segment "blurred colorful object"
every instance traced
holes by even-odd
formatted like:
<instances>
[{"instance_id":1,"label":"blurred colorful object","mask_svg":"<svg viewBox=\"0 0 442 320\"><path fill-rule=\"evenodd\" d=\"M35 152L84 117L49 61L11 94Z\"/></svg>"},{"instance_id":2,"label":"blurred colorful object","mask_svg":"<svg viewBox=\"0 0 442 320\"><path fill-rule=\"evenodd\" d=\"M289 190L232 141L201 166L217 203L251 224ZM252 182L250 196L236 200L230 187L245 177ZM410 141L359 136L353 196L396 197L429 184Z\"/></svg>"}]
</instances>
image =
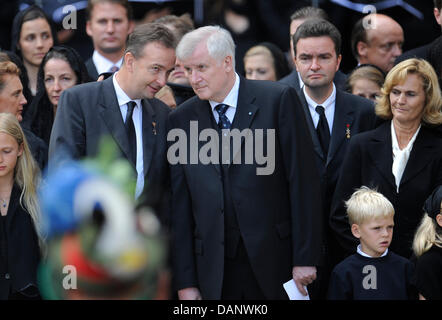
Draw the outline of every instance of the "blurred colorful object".
<instances>
[{"instance_id":1,"label":"blurred colorful object","mask_svg":"<svg viewBox=\"0 0 442 320\"><path fill-rule=\"evenodd\" d=\"M164 267L166 253L164 240L160 233L160 224L152 211L146 208L141 212L134 212L133 187L125 185L132 181L120 172L131 172L130 164L121 159L112 161L112 152L107 154L109 160L101 153L97 160L89 160L81 162L66 162L51 172L46 178L46 183L40 191L44 230L47 236L47 257L41 265L39 271L40 289L44 299L152 299L156 297L159 274ZM110 178L106 171L116 167L120 169L111 171L115 174Z\"/></svg>"}]
</instances>

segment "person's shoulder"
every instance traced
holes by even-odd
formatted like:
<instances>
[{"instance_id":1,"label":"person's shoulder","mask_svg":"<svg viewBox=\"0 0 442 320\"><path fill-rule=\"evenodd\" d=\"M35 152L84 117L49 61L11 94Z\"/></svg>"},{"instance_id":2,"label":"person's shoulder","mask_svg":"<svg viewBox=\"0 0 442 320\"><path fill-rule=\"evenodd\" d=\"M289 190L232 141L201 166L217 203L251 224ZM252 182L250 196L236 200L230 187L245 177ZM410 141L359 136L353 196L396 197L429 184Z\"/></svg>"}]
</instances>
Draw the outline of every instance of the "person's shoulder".
<instances>
[{"instance_id":1,"label":"person's shoulder","mask_svg":"<svg viewBox=\"0 0 442 320\"><path fill-rule=\"evenodd\" d=\"M409 267L413 267L413 263L408 259L393 252L394 251L389 250L388 255L388 262L395 265L405 265Z\"/></svg>"},{"instance_id":2,"label":"person's shoulder","mask_svg":"<svg viewBox=\"0 0 442 320\"><path fill-rule=\"evenodd\" d=\"M374 116L374 104L371 100L352 94L338 88L337 89L337 95L340 95L343 100L346 104L357 112L367 113L368 112L373 114Z\"/></svg>"},{"instance_id":3,"label":"person's shoulder","mask_svg":"<svg viewBox=\"0 0 442 320\"><path fill-rule=\"evenodd\" d=\"M284 84L292 86L294 86L294 81L295 83L294 77L296 77L298 76L296 70L293 70L293 71L284 77L278 80L278 82Z\"/></svg>"},{"instance_id":4,"label":"person's shoulder","mask_svg":"<svg viewBox=\"0 0 442 320\"><path fill-rule=\"evenodd\" d=\"M245 86L249 89L253 90L258 93L262 93L266 94L273 91L277 92L281 92L288 89L292 88L287 84L280 82L276 81L262 80L251 80L243 78L242 77L240 84L240 91L241 89L241 85Z\"/></svg>"},{"instance_id":5,"label":"person's shoulder","mask_svg":"<svg viewBox=\"0 0 442 320\"><path fill-rule=\"evenodd\" d=\"M148 103L151 105L155 112L159 113L161 115L167 115L171 110L172 109L168 106L162 101L156 98L151 98L153 99L147 99Z\"/></svg>"},{"instance_id":6,"label":"person's shoulder","mask_svg":"<svg viewBox=\"0 0 442 320\"><path fill-rule=\"evenodd\" d=\"M200 104L204 103L204 101L200 99L196 95L188 99L174 109L169 113L169 117L172 119L181 119L186 118L189 113L194 111ZM208 105L210 104L206 101Z\"/></svg>"},{"instance_id":7,"label":"person's shoulder","mask_svg":"<svg viewBox=\"0 0 442 320\"><path fill-rule=\"evenodd\" d=\"M75 85L72 87L65 90L63 91L68 93L69 94L77 94L84 95L90 93L92 93L97 94L99 89L105 84L103 82L108 80L105 80L101 82L89 82Z\"/></svg>"},{"instance_id":8,"label":"person's shoulder","mask_svg":"<svg viewBox=\"0 0 442 320\"><path fill-rule=\"evenodd\" d=\"M333 270L333 273L339 274L343 274L347 272L353 268L357 263L358 265L360 258L359 260L360 255L356 253L353 254L347 257L335 266Z\"/></svg>"},{"instance_id":9,"label":"person's shoulder","mask_svg":"<svg viewBox=\"0 0 442 320\"><path fill-rule=\"evenodd\" d=\"M417 266L428 265L433 265L437 262L439 262L439 264L442 264L442 248L439 247L435 245L433 245L430 249L421 255L417 260Z\"/></svg>"}]
</instances>

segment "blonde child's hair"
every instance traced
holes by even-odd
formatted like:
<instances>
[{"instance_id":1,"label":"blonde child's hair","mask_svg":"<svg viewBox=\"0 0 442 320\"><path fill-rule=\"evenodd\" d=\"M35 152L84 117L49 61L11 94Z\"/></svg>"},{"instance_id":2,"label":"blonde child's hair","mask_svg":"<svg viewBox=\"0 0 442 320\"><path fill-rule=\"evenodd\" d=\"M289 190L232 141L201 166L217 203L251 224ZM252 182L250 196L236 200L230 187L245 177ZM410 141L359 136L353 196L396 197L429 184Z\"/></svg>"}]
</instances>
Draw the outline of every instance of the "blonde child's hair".
<instances>
[{"instance_id":1,"label":"blonde child's hair","mask_svg":"<svg viewBox=\"0 0 442 320\"><path fill-rule=\"evenodd\" d=\"M15 116L9 113L0 113L0 133L4 133L9 135L15 139L19 146L22 146L23 150L22 155L18 157L14 173L14 182L21 188L20 204L29 214L33 222L40 241L40 245L42 245L41 220L40 208L37 194L37 190L40 180L40 170L33 157L28 146L28 143L19 123Z\"/></svg>"},{"instance_id":2,"label":"blonde child's hair","mask_svg":"<svg viewBox=\"0 0 442 320\"><path fill-rule=\"evenodd\" d=\"M369 220L394 216L394 209L392 204L385 196L378 192L365 186L362 186L353 193L349 200L345 202L350 225L356 224L359 225Z\"/></svg>"},{"instance_id":3,"label":"blonde child's hair","mask_svg":"<svg viewBox=\"0 0 442 320\"><path fill-rule=\"evenodd\" d=\"M432 218L426 213L425 213L417 230L414 238L412 248L417 258L427 251L434 245L442 248L442 228L438 226L436 220ZM442 212L442 202L441 204L441 214Z\"/></svg>"}]
</instances>

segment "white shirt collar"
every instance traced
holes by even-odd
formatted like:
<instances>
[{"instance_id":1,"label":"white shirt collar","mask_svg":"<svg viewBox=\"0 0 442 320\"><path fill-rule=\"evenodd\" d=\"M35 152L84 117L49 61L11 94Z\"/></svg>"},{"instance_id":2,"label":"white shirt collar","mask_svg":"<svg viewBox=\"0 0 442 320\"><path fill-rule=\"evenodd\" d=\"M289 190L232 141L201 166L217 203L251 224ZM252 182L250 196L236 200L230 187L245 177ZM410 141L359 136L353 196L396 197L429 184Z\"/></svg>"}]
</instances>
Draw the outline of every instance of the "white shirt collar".
<instances>
[{"instance_id":1,"label":"white shirt collar","mask_svg":"<svg viewBox=\"0 0 442 320\"><path fill-rule=\"evenodd\" d=\"M116 94L118 102L118 103L120 107L127 104L130 101L135 101L138 107L139 106L141 105L141 99L131 99L123 90L118 83L118 82L115 75L117 74L115 73L112 77L112 79Z\"/></svg>"},{"instance_id":2,"label":"white shirt collar","mask_svg":"<svg viewBox=\"0 0 442 320\"><path fill-rule=\"evenodd\" d=\"M304 85L303 90L304 94L307 102L309 106L310 107L314 109L316 108L316 106L320 105L324 107L324 109L326 109L331 106L335 104L336 98L336 88L334 84L335 83L332 83L333 87L332 94L331 92L330 96L321 104L316 103L313 99L312 100L306 91L306 87Z\"/></svg>"},{"instance_id":3,"label":"white shirt collar","mask_svg":"<svg viewBox=\"0 0 442 320\"><path fill-rule=\"evenodd\" d=\"M94 50L94 52L92 58L94 64L97 70L97 73L100 74L104 72L109 72L109 71L114 65L120 68L123 60L122 56L121 59L115 63L114 63L100 54L98 51Z\"/></svg>"},{"instance_id":4,"label":"white shirt collar","mask_svg":"<svg viewBox=\"0 0 442 320\"><path fill-rule=\"evenodd\" d=\"M229 93L223 101L222 104L225 104L232 108L236 108L237 107L238 97L239 93L240 79L237 73L235 73L235 82L232 88ZM214 111L215 107L221 103L210 100L209 99L210 106L211 104L212 111Z\"/></svg>"},{"instance_id":5,"label":"white shirt collar","mask_svg":"<svg viewBox=\"0 0 442 320\"><path fill-rule=\"evenodd\" d=\"M421 126L420 124L419 126L415 133L405 148L401 150L399 147L396 134L394 127L393 121L391 121L391 129L392 143L393 151L394 155L396 152L410 152L412 148L418 134L420 130Z\"/></svg>"},{"instance_id":6,"label":"white shirt collar","mask_svg":"<svg viewBox=\"0 0 442 320\"><path fill-rule=\"evenodd\" d=\"M362 256L370 258L375 258L363 252L361 248L361 247L360 243L357 248L357 253L361 255ZM388 252L388 247L386 250L381 256L382 257L386 256Z\"/></svg>"}]
</instances>

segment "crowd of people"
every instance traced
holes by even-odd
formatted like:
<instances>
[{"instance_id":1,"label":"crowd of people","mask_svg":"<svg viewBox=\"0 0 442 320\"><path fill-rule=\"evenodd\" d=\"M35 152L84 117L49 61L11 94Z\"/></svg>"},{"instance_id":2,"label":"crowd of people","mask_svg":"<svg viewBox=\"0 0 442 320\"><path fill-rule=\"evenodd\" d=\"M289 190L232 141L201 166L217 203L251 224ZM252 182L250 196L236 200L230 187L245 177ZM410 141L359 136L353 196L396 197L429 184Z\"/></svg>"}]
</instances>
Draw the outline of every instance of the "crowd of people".
<instances>
[{"instance_id":1,"label":"crowd of people","mask_svg":"<svg viewBox=\"0 0 442 320\"><path fill-rule=\"evenodd\" d=\"M148 292L159 292L151 288L160 285L162 294L155 297L189 300L288 300L283 284L292 279L298 291L314 300L391 300L442 299L442 36L422 47L403 53L402 46L406 36L400 23L384 13L368 13L354 24L350 38L343 37L324 9L308 6L298 8L291 14L289 30L274 30L290 35L288 54L278 45L269 41L251 44L239 61L235 34L221 26L196 26L189 14L164 16L136 26L131 5L128 0L88 0L85 29L95 48L92 56L85 60L74 48L60 43L51 20L37 4L20 11L13 20L10 49L0 53L0 299L45 299L37 273L39 265L50 265L38 191L46 183L40 172L53 172L67 163L99 156L104 137L114 143L118 159L128 162L124 175L134 183L132 198L137 208L153 208L160 223L168 251L167 265L159 264L151 283ZM341 69L344 43L349 45L358 64L347 74ZM105 275L106 290L118 290L122 278ZM81 297L99 298L132 295L89 292L83 287ZM436 24L442 25L442 0L434 0L433 12ZM231 11L228 20L240 24L245 22ZM81 268L89 267L93 279L93 262L82 262ZM98 204L93 215L105 208ZM52 294L61 298L78 295Z\"/></svg>"}]
</instances>

